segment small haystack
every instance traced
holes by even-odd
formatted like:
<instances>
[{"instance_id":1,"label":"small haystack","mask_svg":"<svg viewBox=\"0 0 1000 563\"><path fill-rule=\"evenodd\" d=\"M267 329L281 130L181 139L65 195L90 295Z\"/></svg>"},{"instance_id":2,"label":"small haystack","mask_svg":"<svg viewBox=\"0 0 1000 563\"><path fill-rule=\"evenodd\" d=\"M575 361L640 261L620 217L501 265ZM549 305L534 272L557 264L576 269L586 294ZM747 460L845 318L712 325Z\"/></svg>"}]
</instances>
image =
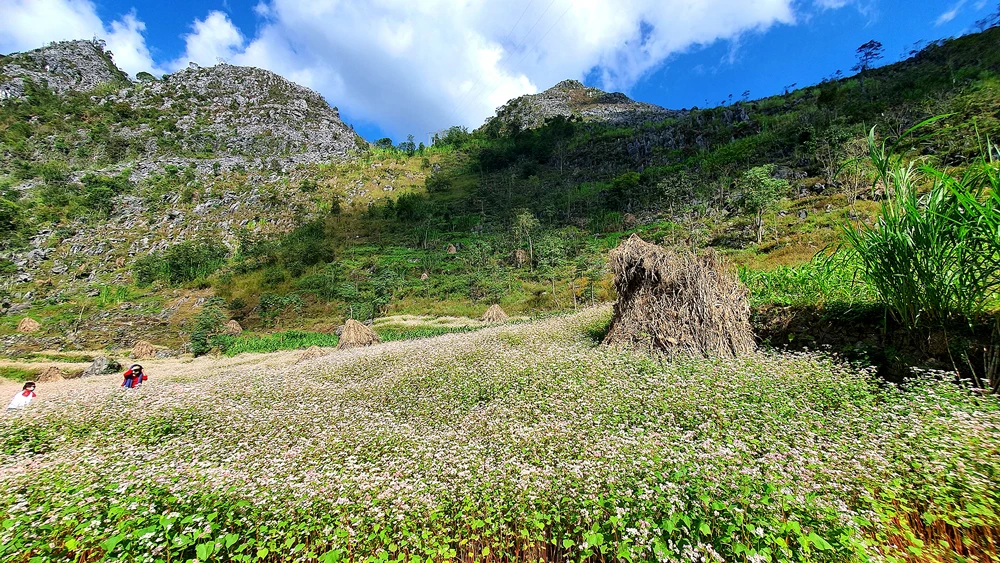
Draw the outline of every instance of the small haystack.
<instances>
[{"instance_id":1,"label":"small haystack","mask_svg":"<svg viewBox=\"0 0 1000 563\"><path fill-rule=\"evenodd\" d=\"M457 253L457 249L455 245L453 244L449 244L446 250L447 254L455 254Z\"/></svg>"},{"instance_id":2,"label":"small haystack","mask_svg":"<svg viewBox=\"0 0 1000 563\"><path fill-rule=\"evenodd\" d=\"M152 343L144 340L140 340L135 343L131 352L131 359L147 359L155 357L156 349Z\"/></svg>"},{"instance_id":3,"label":"small haystack","mask_svg":"<svg viewBox=\"0 0 1000 563\"><path fill-rule=\"evenodd\" d=\"M371 329L363 324L353 319L348 319L344 326L336 349L339 350L370 345L380 343L381 341L377 334Z\"/></svg>"},{"instance_id":4,"label":"small haystack","mask_svg":"<svg viewBox=\"0 0 1000 563\"><path fill-rule=\"evenodd\" d=\"M54 382L66 379L66 375L58 367L52 366L47 369L37 377L36 381L41 382Z\"/></svg>"},{"instance_id":5,"label":"small haystack","mask_svg":"<svg viewBox=\"0 0 1000 563\"><path fill-rule=\"evenodd\" d=\"M325 356L328 354L328 350L317 346L312 346L305 350L302 356L298 359L296 363L300 363Z\"/></svg>"},{"instance_id":6,"label":"small haystack","mask_svg":"<svg viewBox=\"0 0 1000 563\"><path fill-rule=\"evenodd\" d=\"M428 278L429 280L429 275L427 272L423 272L419 279L422 281L426 281Z\"/></svg>"},{"instance_id":7,"label":"small haystack","mask_svg":"<svg viewBox=\"0 0 1000 563\"><path fill-rule=\"evenodd\" d=\"M33 333L39 331L41 327L40 323L29 317L26 317L21 320L17 326L17 331L21 333Z\"/></svg>"},{"instance_id":8,"label":"small haystack","mask_svg":"<svg viewBox=\"0 0 1000 563\"><path fill-rule=\"evenodd\" d=\"M241 334L243 331L242 326L234 319L233 319L226 323L225 333L226 335L235 336Z\"/></svg>"},{"instance_id":9,"label":"small haystack","mask_svg":"<svg viewBox=\"0 0 1000 563\"><path fill-rule=\"evenodd\" d=\"M499 304L493 304L482 317L482 321L489 323L502 323L507 321L509 317L502 309Z\"/></svg>"},{"instance_id":10,"label":"small haystack","mask_svg":"<svg viewBox=\"0 0 1000 563\"><path fill-rule=\"evenodd\" d=\"M610 253L610 265L615 275L615 284L618 294L610 329L603 343L660 351L667 354L690 353L712 357L733 357L751 352L756 348L749 318L748 290L713 251L700 254L675 252L647 242L633 234L628 240Z\"/></svg>"}]
</instances>

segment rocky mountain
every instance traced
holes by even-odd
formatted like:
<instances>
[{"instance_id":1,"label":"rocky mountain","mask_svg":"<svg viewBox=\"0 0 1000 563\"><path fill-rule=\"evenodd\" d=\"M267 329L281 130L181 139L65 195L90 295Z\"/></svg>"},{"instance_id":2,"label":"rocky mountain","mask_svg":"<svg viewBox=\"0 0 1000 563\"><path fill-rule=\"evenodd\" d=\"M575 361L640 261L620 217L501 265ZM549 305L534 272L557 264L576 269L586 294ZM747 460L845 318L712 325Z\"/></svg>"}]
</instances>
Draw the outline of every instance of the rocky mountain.
<instances>
[{"instance_id":1,"label":"rocky mountain","mask_svg":"<svg viewBox=\"0 0 1000 563\"><path fill-rule=\"evenodd\" d=\"M565 80L541 93L514 98L497 110L496 116L487 121L483 128L502 135L515 130L532 129L542 126L547 119L559 116L568 118L575 117L583 121L632 126L682 115L684 112L666 109L652 104L637 102L620 92L605 92L597 88L587 87L575 80Z\"/></svg>"},{"instance_id":2,"label":"rocky mountain","mask_svg":"<svg viewBox=\"0 0 1000 563\"><path fill-rule=\"evenodd\" d=\"M146 74L145 80L132 81L114 65L111 53L98 41L59 42L33 51L9 55L0 59L0 97L7 106L20 104L37 121L41 112L62 112L63 124L51 123L47 137L26 139L19 156L26 161L64 160L71 170L131 170L136 182L167 166L194 167L200 175L233 169L286 170L297 165L346 160L350 152L366 145L319 94L266 70L222 64L204 68L194 65L158 80ZM66 98L59 108L55 100L45 106L42 94L29 99L30 88L46 88ZM101 126L95 125L94 113L106 118ZM1 166L11 154L0 155Z\"/></svg>"},{"instance_id":3,"label":"rocky mountain","mask_svg":"<svg viewBox=\"0 0 1000 563\"><path fill-rule=\"evenodd\" d=\"M272 72L256 68L220 64L205 68L195 66L164 77L162 81L152 81L124 89L106 98L106 104L127 103L137 112L156 112L167 115L173 130L164 131L167 138L177 138L183 150L206 153L212 157L200 159L199 168L215 167L216 161L227 167L241 164L249 168L286 168L298 164L345 160L351 150L365 147L365 142L341 121L337 108L331 107L318 93L287 80ZM121 129L121 135L131 139L144 139L148 146L148 154L160 150L159 141L149 135L153 128L149 123Z\"/></svg>"},{"instance_id":4,"label":"rocky mountain","mask_svg":"<svg viewBox=\"0 0 1000 563\"><path fill-rule=\"evenodd\" d=\"M25 81L29 80L39 85L44 85L58 93L64 93L68 91L89 91L102 84L126 81L128 76L114 65L111 52L104 50L102 41L73 41L55 42L46 47L23 53L17 53L6 56L0 56L0 100L11 99L22 99L25 95Z\"/></svg>"},{"instance_id":5,"label":"rocky mountain","mask_svg":"<svg viewBox=\"0 0 1000 563\"><path fill-rule=\"evenodd\" d=\"M0 269L0 315L40 301L58 303L88 295L104 284L130 284L135 261L181 243L208 240L234 249L240 232L265 237L287 232L317 216L320 198L336 197L345 207L390 192L397 181L395 173L381 169L373 171L370 179L336 182L319 172L320 167L351 167L354 155L368 146L319 94L266 70L222 64L204 68L194 65L160 79L141 73L135 81L117 67L101 40L57 42L33 51L0 56ZM105 319L113 324L119 316L136 318L131 308Z\"/></svg>"}]
</instances>

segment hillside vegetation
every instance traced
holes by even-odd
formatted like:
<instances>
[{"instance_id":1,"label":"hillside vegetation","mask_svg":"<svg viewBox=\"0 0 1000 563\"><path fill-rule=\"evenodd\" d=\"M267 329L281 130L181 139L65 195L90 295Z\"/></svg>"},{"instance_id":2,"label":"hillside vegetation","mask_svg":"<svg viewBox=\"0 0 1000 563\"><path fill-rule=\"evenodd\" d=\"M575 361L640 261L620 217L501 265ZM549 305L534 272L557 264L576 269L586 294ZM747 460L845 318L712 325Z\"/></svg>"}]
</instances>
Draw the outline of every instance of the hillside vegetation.
<instances>
[{"instance_id":1,"label":"hillside vegetation","mask_svg":"<svg viewBox=\"0 0 1000 563\"><path fill-rule=\"evenodd\" d=\"M985 140L1000 134L997 111L1000 57L995 47L1000 29L933 43L906 61L765 99L673 113L566 81L546 93L513 101L478 131L450 128L430 146L379 141L375 147L349 139L348 157L338 163L295 160L322 149L309 139L344 138L334 117L304 133L302 146L268 144L266 130L251 138L226 127L240 102L226 87L234 74L260 77L243 101L245 108L297 107L293 94L308 108L324 105L295 86L238 66L191 69L157 80L58 96L28 82L29 96L0 108L3 136L0 221L9 258L2 262L4 306L13 312L0 320L0 330L9 331L27 314L44 320L42 334L8 341L11 346L127 346L141 333L165 345L178 347L207 296L221 297L220 310L251 328L320 330L346 317L367 319L389 314L479 315L493 302L518 315L563 310L613 299L605 253L632 231L661 244L719 248L740 266L759 306L792 304L858 308L873 305L878 295L849 264L791 270L840 241L843 224L873 219L888 191L871 161L866 135L874 127L878 139L902 139L896 153L956 176L984 153ZM903 133L926 118L946 116L905 137Z\"/></svg>"}]
</instances>

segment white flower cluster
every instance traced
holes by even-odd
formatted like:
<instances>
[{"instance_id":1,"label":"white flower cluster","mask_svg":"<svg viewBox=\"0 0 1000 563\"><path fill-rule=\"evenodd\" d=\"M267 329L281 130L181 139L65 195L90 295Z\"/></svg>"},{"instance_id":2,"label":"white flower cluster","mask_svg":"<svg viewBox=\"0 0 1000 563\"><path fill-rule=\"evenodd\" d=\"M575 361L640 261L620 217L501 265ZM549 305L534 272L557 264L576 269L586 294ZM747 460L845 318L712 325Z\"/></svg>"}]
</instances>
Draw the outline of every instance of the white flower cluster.
<instances>
[{"instance_id":1,"label":"white flower cluster","mask_svg":"<svg viewBox=\"0 0 1000 563\"><path fill-rule=\"evenodd\" d=\"M389 558L488 559L487 555L525 558L606 554L610 557L668 561L781 560L830 554L827 560L877 558L892 550L881 538L873 496L890 489L928 499L923 510L949 510L934 502L996 502L990 475L999 475L1000 411L990 398L974 397L940 378L921 379L902 390L880 387L871 373L818 355L762 353L736 360L687 359L669 362L604 347L585 336L586 328L607 319L608 309L598 308L568 317L335 353L309 363L282 367L227 366L199 377L160 375L136 390L67 384L31 410L0 421L4 452L0 469L0 511L8 515L0 536L0 555L52 554L99 547L129 560L162 560L166 552L239 560L246 554L270 560L318 560L325 553L388 554Z\"/></svg>"}]
</instances>

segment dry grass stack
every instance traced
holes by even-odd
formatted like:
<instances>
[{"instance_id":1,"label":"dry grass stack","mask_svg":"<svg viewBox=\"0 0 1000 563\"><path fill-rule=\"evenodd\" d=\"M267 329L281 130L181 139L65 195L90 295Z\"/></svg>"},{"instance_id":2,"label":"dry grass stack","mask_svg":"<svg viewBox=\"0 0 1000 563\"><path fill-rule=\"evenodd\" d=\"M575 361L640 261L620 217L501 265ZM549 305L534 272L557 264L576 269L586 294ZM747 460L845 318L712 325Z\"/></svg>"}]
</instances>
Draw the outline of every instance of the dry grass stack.
<instances>
[{"instance_id":1,"label":"dry grass stack","mask_svg":"<svg viewBox=\"0 0 1000 563\"><path fill-rule=\"evenodd\" d=\"M234 336L239 335L243 332L242 326L234 319L226 323L225 334L230 336Z\"/></svg>"},{"instance_id":2,"label":"dry grass stack","mask_svg":"<svg viewBox=\"0 0 1000 563\"><path fill-rule=\"evenodd\" d=\"M296 363L299 363L322 357L327 355L328 351L326 349L316 346L312 346L307 348L300 358L298 359Z\"/></svg>"},{"instance_id":3,"label":"dry grass stack","mask_svg":"<svg viewBox=\"0 0 1000 563\"><path fill-rule=\"evenodd\" d=\"M156 353L156 347L151 343L141 339L134 344L131 354L131 359L146 359L153 358Z\"/></svg>"},{"instance_id":4,"label":"dry grass stack","mask_svg":"<svg viewBox=\"0 0 1000 563\"><path fill-rule=\"evenodd\" d=\"M493 304L482 317L482 321L489 323L501 323L506 322L509 318L507 314L502 309L498 304Z\"/></svg>"},{"instance_id":5,"label":"dry grass stack","mask_svg":"<svg viewBox=\"0 0 1000 563\"><path fill-rule=\"evenodd\" d=\"M18 323L17 328L18 333L33 333L39 331L41 327L40 323L29 317L25 317Z\"/></svg>"},{"instance_id":6,"label":"dry grass stack","mask_svg":"<svg viewBox=\"0 0 1000 563\"><path fill-rule=\"evenodd\" d=\"M747 289L712 250L701 254L675 252L647 242L634 235L610 253L610 265L615 275L615 285L619 296L609 331L603 343L662 352L668 354L694 354L712 357L733 357L752 352L756 347L750 323L750 312Z\"/></svg>"},{"instance_id":7,"label":"dry grass stack","mask_svg":"<svg viewBox=\"0 0 1000 563\"><path fill-rule=\"evenodd\" d=\"M52 366L47 369L37 376L36 381L41 382L54 382L66 379L66 375L57 366Z\"/></svg>"},{"instance_id":8,"label":"dry grass stack","mask_svg":"<svg viewBox=\"0 0 1000 563\"><path fill-rule=\"evenodd\" d=\"M352 319L346 321L340 336L336 349L339 350L373 345L381 342L380 338L373 330L361 323Z\"/></svg>"}]
</instances>

